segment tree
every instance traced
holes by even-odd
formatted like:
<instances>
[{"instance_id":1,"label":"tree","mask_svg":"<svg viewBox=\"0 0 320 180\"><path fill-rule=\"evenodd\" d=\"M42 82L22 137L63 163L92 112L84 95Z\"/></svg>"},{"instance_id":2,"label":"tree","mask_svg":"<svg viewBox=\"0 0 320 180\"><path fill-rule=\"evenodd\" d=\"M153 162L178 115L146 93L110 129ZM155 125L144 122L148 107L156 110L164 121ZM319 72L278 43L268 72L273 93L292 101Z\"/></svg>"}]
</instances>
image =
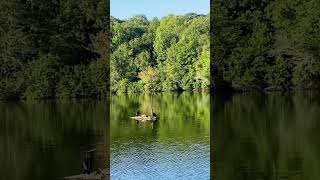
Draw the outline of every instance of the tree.
<instances>
[{"instance_id":1,"label":"tree","mask_svg":"<svg viewBox=\"0 0 320 180\"><path fill-rule=\"evenodd\" d=\"M208 72L201 72L208 70L209 56L209 16L198 15L194 14L188 14L184 16L169 16L160 20L156 19L149 21L143 16L136 16L124 21L113 19L112 27L113 31L113 37L111 61L111 85L112 91L140 92L143 84L145 91L185 90L203 89L208 88L209 81L208 78Z\"/></svg>"},{"instance_id":2,"label":"tree","mask_svg":"<svg viewBox=\"0 0 320 180\"><path fill-rule=\"evenodd\" d=\"M67 78L76 78L73 73L65 73L67 69L76 69L80 66L87 70L91 61L95 61L100 58L107 62L109 61L109 39L110 35L109 30L109 20L107 10L108 2L103 0L93 1L82 0L78 1L69 0L63 1L31 0L33 1L15 0L10 1L0 0L0 7L0 99L29 97L34 98L51 98L61 94L57 90L65 89L61 92L69 92L62 84L79 83L83 82ZM91 90L87 90L82 94L89 93L85 96L89 96L92 94ZM64 94L71 97L74 92L70 90L70 92ZM89 74L82 77L90 79ZM105 64L109 67L109 63Z\"/></svg>"},{"instance_id":3,"label":"tree","mask_svg":"<svg viewBox=\"0 0 320 180\"><path fill-rule=\"evenodd\" d=\"M159 77L158 71L151 67L147 67L145 70L139 73L139 77L144 84L144 87L147 92L154 92L158 90Z\"/></svg>"}]
</instances>

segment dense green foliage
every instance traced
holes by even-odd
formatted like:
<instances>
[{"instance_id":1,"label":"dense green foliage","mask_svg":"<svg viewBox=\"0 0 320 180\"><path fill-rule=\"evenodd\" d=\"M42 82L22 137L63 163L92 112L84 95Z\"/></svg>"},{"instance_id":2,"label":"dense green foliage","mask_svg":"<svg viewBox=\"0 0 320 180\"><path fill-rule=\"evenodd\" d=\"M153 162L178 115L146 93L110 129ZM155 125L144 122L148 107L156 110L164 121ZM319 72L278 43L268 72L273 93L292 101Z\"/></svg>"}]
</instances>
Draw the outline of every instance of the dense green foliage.
<instances>
[{"instance_id":1,"label":"dense green foliage","mask_svg":"<svg viewBox=\"0 0 320 180\"><path fill-rule=\"evenodd\" d=\"M113 18L111 20L112 38L111 49L111 91L116 92L140 92L145 91L149 92L158 91L187 90L196 90L209 88L210 80L210 57L209 16L195 14L191 13L183 16L169 16L165 17L160 20L154 19L150 21L144 16L135 16L124 21Z\"/></svg>"},{"instance_id":2,"label":"dense green foliage","mask_svg":"<svg viewBox=\"0 0 320 180\"><path fill-rule=\"evenodd\" d=\"M211 31L212 45L212 75L216 86L221 88L227 86L242 90L256 89L275 90L308 89L319 88L320 64L320 0L242 0L216 0L212 5Z\"/></svg>"},{"instance_id":3,"label":"dense green foliage","mask_svg":"<svg viewBox=\"0 0 320 180\"><path fill-rule=\"evenodd\" d=\"M30 1L18 0L0 0L0 99L13 98L43 98L66 97L101 97L107 94L109 86L109 64L108 54L109 44L108 35L110 23L108 15L109 5L109 1L103 0L90 1L86 0L75 1L71 0L58 1L52 0L34 0Z\"/></svg>"}]
</instances>

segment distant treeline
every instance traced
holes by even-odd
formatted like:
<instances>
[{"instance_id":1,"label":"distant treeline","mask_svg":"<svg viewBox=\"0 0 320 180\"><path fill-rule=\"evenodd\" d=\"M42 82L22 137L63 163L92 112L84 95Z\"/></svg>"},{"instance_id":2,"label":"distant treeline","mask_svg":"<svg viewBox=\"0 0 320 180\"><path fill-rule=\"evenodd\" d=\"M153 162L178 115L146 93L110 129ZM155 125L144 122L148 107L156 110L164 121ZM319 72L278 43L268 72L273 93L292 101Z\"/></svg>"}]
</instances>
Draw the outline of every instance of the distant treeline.
<instances>
[{"instance_id":1,"label":"distant treeline","mask_svg":"<svg viewBox=\"0 0 320 180\"><path fill-rule=\"evenodd\" d=\"M73 0L54 1L42 0L34 0L30 1L20 0L0 0L0 99L15 98L56 98L65 97L70 98L101 97L107 95L109 87L109 61L108 56L109 42L108 38L110 23L108 14L109 4L109 0L97 0L93 1L81 0L77 1Z\"/></svg>"},{"instance_id":2,"label":"distant treeline","mask_svg":"<svg viewBox=\"0 0 320 180\"><path fill-rule=\"evenodd\" d=\"M239 90L250 90L255 89L268 90L316 89L320 87L320 0L315 0L216 0L212 5L211 33L212 43L212 74L217 89L232 87Z\"/></svg>"},{"instance_id":3,"label":"distant treeline","mask_svg":"<svg viewBox=\"0 0 320 180\"><path fill-rule=\"evenodd\" d=\"M125 92L129 93L163 91L190 90L201 90L209 88L210 80L210 41L209 34L210 20L209 16L191 13L183 16L168 16L161 19L154 18L150 21L143 15L133 17L123 21L115 18L111 19L112 38L111 49L111 92Z\"/></svg>"}]
</instances>

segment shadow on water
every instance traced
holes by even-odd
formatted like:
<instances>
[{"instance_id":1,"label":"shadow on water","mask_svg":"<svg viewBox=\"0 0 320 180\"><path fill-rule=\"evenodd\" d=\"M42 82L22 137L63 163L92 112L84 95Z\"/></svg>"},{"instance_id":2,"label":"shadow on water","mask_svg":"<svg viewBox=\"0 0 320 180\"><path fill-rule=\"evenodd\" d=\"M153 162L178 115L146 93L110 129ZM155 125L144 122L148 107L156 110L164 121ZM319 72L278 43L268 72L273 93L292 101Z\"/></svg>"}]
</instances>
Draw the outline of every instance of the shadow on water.
<instances>
[{"instance_id":1,"label":"shadow on water","mask_svg":"<svg viewBox=\"0 0 320 180\"><path fill-rule=\"evenodd\" d=\"M85 100L81 101L46 101L24 102L14 102L0 103L0 157L1 167L0 169L1 179L23 179L32 180L55 179L82 173L83 171L82 162L85 156L84 152L90 149L97 149L93 154L93 169L109 169L109 134L108 130L109 124L109 120L108 116L109 106L107 101L96 101Z\"/></svg>"},{"instance_id":2,"label":"shadow on water","mask_svg":"<svg viewBox=\"0 0 320 180\"><path fill-rule=\"evenodd\" d=\"M214 179L232 180L235 179L239 180L260 179L268 180L289 179L312 179L317 180L320 176L320 142L318 138L320 135L320 101L319 94L313 93L302 93L280 94L274 93L269 95L246 94L240 94L230 95L223 97L216 96L213 100L212 113L212 133L211 142L212 146L211 153L211 158L213 165L212 174Z\"/></svg>"}]
</instances>

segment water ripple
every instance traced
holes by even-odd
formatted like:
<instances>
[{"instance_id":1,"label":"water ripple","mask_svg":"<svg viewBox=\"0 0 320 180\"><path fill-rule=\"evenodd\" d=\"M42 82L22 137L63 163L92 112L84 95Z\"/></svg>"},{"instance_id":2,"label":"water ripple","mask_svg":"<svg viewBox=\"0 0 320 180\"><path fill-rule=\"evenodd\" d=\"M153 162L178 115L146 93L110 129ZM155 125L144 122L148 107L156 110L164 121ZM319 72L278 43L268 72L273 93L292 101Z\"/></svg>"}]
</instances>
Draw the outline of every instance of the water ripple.
<instances>
[{"instance_id":1,"label":"water ripple","mask_svg":"<svg viewBox=\"0 0 320 180\"><path fill-rule=\"evenodd\" d=\"M196 144L189 144L177 142L171 142L168 144L163 144L159 142L155 142L148 144L143 144L143 139L132 138L129 142L121 144L120 148L116 148L116 142L112 143L111 148L111 179L128 180L139 179L143 180L146 179L169 179L182 179L186 180L201 179L209 179L209 172L210 162L209 158L210 154L210 148L209 144L200 141Z\"/></svg>"}]
</instances>

